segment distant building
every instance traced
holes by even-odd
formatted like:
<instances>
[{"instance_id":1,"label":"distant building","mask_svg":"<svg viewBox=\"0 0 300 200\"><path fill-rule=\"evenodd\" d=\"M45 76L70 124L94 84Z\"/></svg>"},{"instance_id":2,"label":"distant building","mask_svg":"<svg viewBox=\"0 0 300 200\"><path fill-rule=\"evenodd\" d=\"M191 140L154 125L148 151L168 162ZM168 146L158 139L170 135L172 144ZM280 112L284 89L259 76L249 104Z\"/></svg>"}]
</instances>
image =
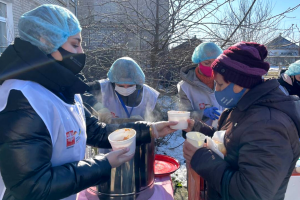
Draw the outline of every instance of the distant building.
<instances>
[{"instance_id":1,"label":"distant building","mask_svg":"<svg viewBox=\"0 0 300 200\"><path fill-rule=\"evenodd\" d=\"M169 0L160 0L157 5L155 1L143 0L129 0L123 1L99 0L78 0L78 16L83 29L82 31L83 45L84 50L88 53L86 68L84 70L84 74L88 80L92 80L106 78L106 75L112 63L118 58L125 56L133 57L144 70L146 77L149 77L147 73L149 66L150 54L155 35L155 31L156 15L153 15L157 9L162 12L164 10L164 16L162 13L158 13L158 19L160 20L161 32L167 29L169 16Z\"/></svg>"},{"instance_id":2,"label":"distant building","mask_svg":"<svg viewBox=\"0 0 300 200\"><path fill-rule=\"evenodd\" d=\"M279 36L274 39L270 42L266 44L266 46L268 50L268 56L267 60L270 64L273 67L281 69L281 67L285 67L299 59L300 59L299 54L299 46L296 44L279 35Z\"/></svg>"},{"instance_id":3,"label":"distant building","mask_svg":"<svg viewBox=\"0 0 300 200\"><path fill-rule=\"evenodd\" d=\"M0 0L0 54L2 53L9 44L13 42L14 38L18 36L18 22L21 15L43 4L54 4L62 6L67 8L74 13L76 13L76 6L75 4L77 0Z\"/></svg>"},{"instance_id":4,"label":"distant building","mask_svg":"<svg viewBox=\"0 0 300 200\"><path fill-rule=\"evenodd\" d=\"M267 48L268 48L269 56L299 56L299 50L300 50L298 45L288 40L280 35L276 38L274 39L270 42L266 44Z\"/></svg>"},{"instance_id":5,"label":"distant building","mask_svg":"<svg viewBox=\"0 0 300 200\"><path fill-rule=\"evenodd\" d=\"M102 1L94 0L79 0L78 15L83 29L82 33L85 50L102 50L107 49L115 51L122 51L122 55L128 55L131 51L138 52L149 49L149 46L145 40L151 41L152 36L149 32L154 32L153 28L153 24L155 20L153 13L156 8L152 2L148 0L134 0L122 1L100 0ZM159 5L161 10L163 8L168 10L169 2L168 0L160 0ZM160 20L163 20L169 16L161 16ZM168 25L168 21L166 19L164 24Z\"/></svg>"},{"instance_id":6,"label":"distant building","mask_svg":"<svg viewBox=\"0 0 300 200\"><path fill-rule=\"evenodd\" d=\"M268 56L266 60L266 61L270 63L271 67L268 74L269 77L277 77L280 73L282 69L287 69L287 68L290 64L295 62L295 61L300 59L300 49L298 45L297 44L290 41L280 35L274 39L268 43L267 42L266 46L268 50Z\"/></svg>"}]
</instances>

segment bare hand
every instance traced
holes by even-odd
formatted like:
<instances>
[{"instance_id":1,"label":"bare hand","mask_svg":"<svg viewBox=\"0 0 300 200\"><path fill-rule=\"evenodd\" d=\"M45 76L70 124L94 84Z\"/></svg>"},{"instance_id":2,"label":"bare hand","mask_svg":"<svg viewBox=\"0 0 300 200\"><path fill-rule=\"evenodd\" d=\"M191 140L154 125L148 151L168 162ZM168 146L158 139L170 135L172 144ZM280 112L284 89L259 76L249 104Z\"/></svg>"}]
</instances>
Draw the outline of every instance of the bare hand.
<instances>
[{"instance_id":1,"label":"bare hand","mask_svg":"<svg viewBox=\"0 0 300 200\"><path fill-rule=\"evenodd\" d=\"M169 126L173 126L178 124L178 122L174 122L162 121L163 122L158 122L151 124L154 135L156 135L156 137L164 137L169 134L174 132L177 131L173 129Z\"/></svg>"},{"instance_id":2,"label":"bare hand","mask_svg":"<svg viewBox=\"0 0 300 200\"><path fill-rule=\"evenodd\" d=\"M193 119L189 119L187 120L188 122L188 128L182 131L188 132L191 132L193 129L195 122Z\"/></svg>"},{"instance_id":3,"label":"bare hand","mask_svg":"<svg viewBox=\"0 0 300 200\"><path fill-rule=\"evenodd\" d=\"M106 155L107 158L112 168L114 168L118 167L122 164L132 159L134 155L134 154L129 156L123 155L129 151L129 148L123 148L125 149L116 150L111 152L107 154Z\"/></svg>"}]
</instances>

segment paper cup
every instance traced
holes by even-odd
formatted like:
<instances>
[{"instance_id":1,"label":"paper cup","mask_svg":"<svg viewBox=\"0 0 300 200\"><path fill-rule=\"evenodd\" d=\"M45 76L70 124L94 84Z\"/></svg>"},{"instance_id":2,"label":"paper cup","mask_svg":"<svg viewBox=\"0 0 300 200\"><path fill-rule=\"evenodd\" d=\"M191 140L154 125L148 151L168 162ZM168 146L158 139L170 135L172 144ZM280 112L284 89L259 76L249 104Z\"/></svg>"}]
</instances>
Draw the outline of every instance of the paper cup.
<instances>
[{"instance_id":1,"label":"paper cup","mask_svg":"<svg viewBox=\"0 0 300 200\"><path fill-rule=\"evenodd\" d=\"M212 127L217 128L218 122L219 119L215 119L217 120L213 120L212 125ZM223 111L217 110L218 113L222 114Z\"/></svg>"},{"instance_id":2,"label":"paper cup","mask_svg":"<svg viewBox=\"0 0 300 200\"><path fill-rule=\"evenodd\" d=\"M204 142L206 138L207 137L203 134L198 132L188 132L186 135L187 141L197 148L199 148L203 147Z\"/></svg>"},{"instance_id":3,"label":"paper cup","mask_svg":"<svg viewBox=\"0 0 300 200\"><path fill-rule=\"evenodd\" d=\"M123 129L119 129L111 133L108 137L108 139L111 145L113 150L115 150L122 149L127 147L129 148L129 152L126 153L125 156L129 156L135 153L136 145L136 131L133 129L125 128Z\"/></svg>"},{"instance_id":4,"label":"paper cup","mask_svg":"<svg viewBox=\"0 0 300 200\"><path fill-rule=\"evenodd\" d=\"M183 130L188 128L188 123L187 121L190 117L190 112L182 111L168 111L168 121L171 121L178 122L178 124L173 126L169 126L173 129L178 130Z\"/></svg>"},{"instance_id":5,"label":"paper cup","mask_svg":"<svg viewBox=\"0 0 300 200\"><path fill-rule=\"evenodd\" d=\"M212 123L212 127L217 128L218 123L218 119L214 120Z\"/></svg>"}]
</instances>

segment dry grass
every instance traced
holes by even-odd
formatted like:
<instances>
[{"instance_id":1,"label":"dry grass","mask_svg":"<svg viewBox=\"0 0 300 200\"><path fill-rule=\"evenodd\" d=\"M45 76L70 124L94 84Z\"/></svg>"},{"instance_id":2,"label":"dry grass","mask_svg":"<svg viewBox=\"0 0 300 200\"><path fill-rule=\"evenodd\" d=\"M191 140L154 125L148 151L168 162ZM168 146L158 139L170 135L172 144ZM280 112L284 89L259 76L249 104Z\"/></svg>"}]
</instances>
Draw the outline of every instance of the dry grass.
<instances>
[{"instance_id":1,"label":"dry grass","mask_svg":"<svg viewBox=\"0 0 300 200\"><path fill-rule=\"evenodd\" d=\"M276 71L272 71L267 73L269 74L265 76L265 79L276 78L278 78L278 73L280 72Z\"/></svg>"}]
</instances>

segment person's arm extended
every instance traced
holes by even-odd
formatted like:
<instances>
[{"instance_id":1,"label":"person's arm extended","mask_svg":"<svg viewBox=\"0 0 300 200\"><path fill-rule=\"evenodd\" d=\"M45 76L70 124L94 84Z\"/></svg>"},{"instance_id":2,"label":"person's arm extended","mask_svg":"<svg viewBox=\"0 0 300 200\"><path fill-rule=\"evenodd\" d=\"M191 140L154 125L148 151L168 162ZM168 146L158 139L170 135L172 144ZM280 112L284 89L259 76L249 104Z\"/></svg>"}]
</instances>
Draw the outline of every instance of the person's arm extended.
<instances>
[{"instance_id":1,"label":"person's arm extended","mask_svg":"<svg viewBox=\"0 0 300 200\"><path fill-rule=\"evenodd\" d=\"M212 127L201 121L193 120L189 119L188 122L188 129L182 131L182 135L186 140L186 133L191 131L200 132L207 136L212 137L216 130L216 128Z\"/></svg>"},{"instance_id":2,"label":"person's arm extended","mask_svg":"<svg viewBox=\"0 0 300 200\"><path fill-rule=\"evenodd\" d=\"M51 162L53 149L53 145L50 135L46 126L40 117L31 106L28 101L20 91L11 90L6 108L0 112L0 161L0 171L7 189L5 194L4 199L44 200L62 199L94 185L107 181L109 179L108 175L111 168L107 158L99 159L90 159L68 163L58 166L53 167Z\"/></svg>"},{"instance_id":3,"label":"person's arm extended","mask_svg":"<svg viewBox=\"0 0 300 200\"><path fill-rule=\"evenodd\" d=\"M86 123L87 131L87 143L88 145L100 148L111 148L111 146L108 140L108 136L109 134L117 129L126 128L131 128L135 129L137 133L136 136L136 141L137 145L139 145L143 143L150 143L151 141L150 125L146 122L125 123L123 124L118 125L112 124L107 124L99 122L97 118L91 114L87 108L85 108Z\"/></svg>"}]
</instances>

